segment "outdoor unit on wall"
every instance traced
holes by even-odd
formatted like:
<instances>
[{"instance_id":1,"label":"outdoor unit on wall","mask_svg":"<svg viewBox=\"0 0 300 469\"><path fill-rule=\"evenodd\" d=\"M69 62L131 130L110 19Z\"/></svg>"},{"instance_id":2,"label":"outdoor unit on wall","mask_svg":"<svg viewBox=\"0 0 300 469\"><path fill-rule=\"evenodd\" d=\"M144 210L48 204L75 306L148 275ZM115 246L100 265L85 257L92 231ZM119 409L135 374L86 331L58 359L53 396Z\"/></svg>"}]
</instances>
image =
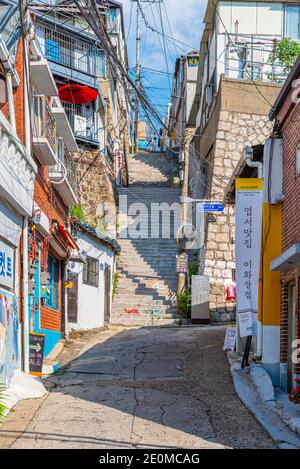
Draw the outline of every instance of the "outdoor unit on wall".
<instances>
[{"instance_id":1,"label":"outdoor unit on wall","mask_svg":"<svg viewBox=\"0 0 300 469\"><path fill-rule=\"evenodd\" d=\"M74 133L77 135L84 137L86 137L87 127L87 118L79 115L74 115L73 118L74 119L73 123Z\"/></svg>"}]
</instances>

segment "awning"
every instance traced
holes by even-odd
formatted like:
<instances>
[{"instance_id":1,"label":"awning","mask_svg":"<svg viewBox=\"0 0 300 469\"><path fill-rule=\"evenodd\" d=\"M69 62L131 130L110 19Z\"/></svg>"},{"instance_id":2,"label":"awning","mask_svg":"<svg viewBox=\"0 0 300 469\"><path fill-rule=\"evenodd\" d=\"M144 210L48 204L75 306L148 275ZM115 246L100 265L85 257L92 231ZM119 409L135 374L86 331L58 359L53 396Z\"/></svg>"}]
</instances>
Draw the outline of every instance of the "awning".
<instances>
[{"instance_id":1,"label":"awning","mask_svg":"<svg viewBox=\"0 0 300 469\"><path fill-rule=\"evenodd\" d=\"M79 248L77 244L72 236L63 225L59 224L57 224L58 230L64 239L71 248L78 251L79 253Z\"/></svg>"},{"instance_id":2,"label":"awning","mask_svg":"<svg viewBox=\"0 0 300 469\"><path fill-rule=\"evenodd\" d=\"M289 248L283 253L278 257L271 261L270 266L270 270L273 271L286 272L296 267L300 264L300 243L296 243Z\"/></svg>"},{"instance_id":3,"label":"awning","mask_svg":"<svg viewBox=\"0 0 300 469\"><path fill-rule=\"evenodd\" d=\"M60 87L58 91L60 99L63 101L74 104L82 104L90 102L96 100L98 94L98 90L83 85L77 84L68 84Z\"/></svg>"}]
</instances>

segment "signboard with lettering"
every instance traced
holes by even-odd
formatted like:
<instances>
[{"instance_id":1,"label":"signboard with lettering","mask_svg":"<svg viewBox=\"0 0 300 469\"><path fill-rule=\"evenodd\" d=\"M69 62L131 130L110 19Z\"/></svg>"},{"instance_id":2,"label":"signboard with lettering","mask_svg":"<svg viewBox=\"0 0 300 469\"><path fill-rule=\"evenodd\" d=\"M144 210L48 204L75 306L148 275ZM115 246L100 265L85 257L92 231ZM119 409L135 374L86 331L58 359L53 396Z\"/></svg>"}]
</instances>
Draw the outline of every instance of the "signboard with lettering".
<instances>
[{"instance_id":1,"label":"signboard with lettering","mask_svg":"<svg viewBox=\"0 0 300 469\"><path fill-rule=\"evenodd\" d=\"M201 212L211 213L214 212L223 212L224 210L224 206L220 203L215 203L211 202L213 203L200 203L198 206L198 211Z\"/></svg>"},{"instance_id":2,"label":"signboard with lettering","mask_svg":"<svg viewBox=\"0 0 300 469\"><path fill-rule=\"evenodd\" d=\"M262 220L262 200L263 180L256 178L241 178L236 180L236 278L237 314L240 336L244 337L253 335L257 335L258 292L260 265L261 242Z\"/></svg>"},{"instance_id":3,"label":"signboard with lettering","mask_svg":"<svg viewBox=\"0 0 300 469\"><path fill-rule=\"evenodd\" d=\"M187 273L188 269L188 255L184 253L176 256L176 272L181 273Z\"/></svg>"},{"instance_id":4,"label":"signboard with lettering","mask_svg":"<svg viewBox=\"0 0 300 469\"><path fill-rule=\"evenodd\" d=\"M31 332L29 334L29 369L30 373L35 375L40 376L42 373L44 354L45 339L45 335Z\"/></svg>"},{"instance_id":5,"label":"signboard with lettering","mask_svg":"<svg viewBox=\"0 0 300 469\"><path fill-rule=\"evenodd\" d=\"M235 324L231 324L227 326L223 349L224 351L228 350L233 351L235 350L236 338L236 328Z\"/></svg>"},{"instance_id":6,"label":"signboard with lettering","mask_svg":"<svg viewBox=\"0 0 300 469\"><path fill-rule=\"evenodd\" d=\"M15 268L14 264L15 256L15 250L13 247L1 240L0 241L0 285L3 287L13 291L14 289Z\"/></svg>"},{"instance_id":7,"label":"signboard with lettering","mask_svg":"<svg viewBox=\"0 0 300 469\"><path fill-rule=\"evenodd\" d=\"M195 56L193 57L188 57L188 66L191 67L198 67L199 65L199 56Z\"/></svg>"}]
</instances>

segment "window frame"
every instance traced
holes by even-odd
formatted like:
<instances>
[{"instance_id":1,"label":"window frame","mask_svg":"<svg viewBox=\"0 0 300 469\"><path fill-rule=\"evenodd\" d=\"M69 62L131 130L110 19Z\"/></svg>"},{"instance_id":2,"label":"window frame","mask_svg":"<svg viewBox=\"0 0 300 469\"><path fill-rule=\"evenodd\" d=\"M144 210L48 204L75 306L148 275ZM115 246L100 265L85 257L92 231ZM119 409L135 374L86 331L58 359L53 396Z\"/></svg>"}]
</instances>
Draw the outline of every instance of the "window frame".
<instances>
[{"instance_id":1,"label":"window frame","mask_svg":"<svg viewBox=\"0 0 300 469\"><path fill-rule=\"evenodd\" d=\"M47 272L50 273L50 280L49 285L50 291L49 298L45 298L44 302L44 306L53 310L58 311L59 309L59 292L60 270L60 265L59 260L49 253L48 256L47 268ZM50 272L49 269L49 261L50 263ZM56 285L56 290L55 288Z\"/></svg>"},{"instance_id":2,"label":"window frame","mask_svg":"<svg viewBox=\"0 0 300 469\"><path fill-rule=\"evenodd\" d=\"M99 287L99 259L95 258L91 256L87 256L86 261L86 262L83 267L82 278L82 280L83 284L97 288ZM90 269L91 263L95 263L94 264L95 267L93 271ZM94 275L94 279L92 282L90 279L90 275L92 274Z\"/></svg>"},{"instance_id":3,"label":"window frame","mask_svg":"<svg viewBox=\"0 0 300 469\"><path fill-rule=\"evenodd\" d=\"M300 2L298 3L286 3L284 6L284 11L283 26L284 38L289 38L291 37L287 35L287 11L289 7L298 7L298 37L296 38L291 38L291 39L296 41L300 41Z\"/></svg>"}]
</instances>

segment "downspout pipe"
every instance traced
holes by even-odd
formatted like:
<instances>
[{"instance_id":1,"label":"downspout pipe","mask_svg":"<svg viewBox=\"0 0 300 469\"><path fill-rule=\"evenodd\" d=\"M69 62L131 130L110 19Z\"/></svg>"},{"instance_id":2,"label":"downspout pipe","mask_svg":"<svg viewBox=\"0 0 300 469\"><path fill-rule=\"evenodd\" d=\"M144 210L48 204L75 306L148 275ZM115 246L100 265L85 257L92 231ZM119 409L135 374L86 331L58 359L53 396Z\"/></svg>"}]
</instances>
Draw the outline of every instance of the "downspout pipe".
<instances>
[{"instance_id":1,"label":"downspout pipe","mask_svg":"<svg viewBox=\"0 0 300 469\"><path fill-rule=\"evenodd\" d=\"M253 161L253 148L248 146L244 148L244 158L246 162L247 165L252 168L257 168L258 174L258 178L263 178L263 163L258 161ZM263 311L262 309L261 326L258 326L258 331L256 347L256 352L255 356L258 360L262 358L263 340Z\"/></svg>"},{"instance_id":2,"label":"downspout pipe","mask_svg":"<svg viewBox=\"0 0 300 469\"><path fill-rule=\"evenodd\" d=\"M25 373L29 373L29 317L28 284L28 217L25 216L23 220L23 293L23 348L24 346L23 355L23 364ZM26 149L29 155L31 155L31 128L30 117L29 94L29 72L28 49L28 40L24 37L24 111L25 142Z\"/></svg>"},{"instance_id":3,"label":"downspout pipe","mask_svg":"<svg viewBox=\"0 0 300 469\"><path fill-rule=\"evenodd\" d=\"M12 75L10 72L6 73L6 80L7 96L8 100L9 112L10 123L13 130L14 134L16 134L16 123L15 110L14 103L13 90L12 79Z\"/></svg>"},{"instance_id":4,"label":"downspout pipe","mask_svg":"<svg viewBox=\"0 0 300 469\"><path fill-rule=\"evenodd\" d=\"M244 157L248 166L252 168L257 168L258 172L258 178L263 178L263 163L258 161L253 161L253 148L248 146L244 148Z\"/></svg>"}]
</instances>

